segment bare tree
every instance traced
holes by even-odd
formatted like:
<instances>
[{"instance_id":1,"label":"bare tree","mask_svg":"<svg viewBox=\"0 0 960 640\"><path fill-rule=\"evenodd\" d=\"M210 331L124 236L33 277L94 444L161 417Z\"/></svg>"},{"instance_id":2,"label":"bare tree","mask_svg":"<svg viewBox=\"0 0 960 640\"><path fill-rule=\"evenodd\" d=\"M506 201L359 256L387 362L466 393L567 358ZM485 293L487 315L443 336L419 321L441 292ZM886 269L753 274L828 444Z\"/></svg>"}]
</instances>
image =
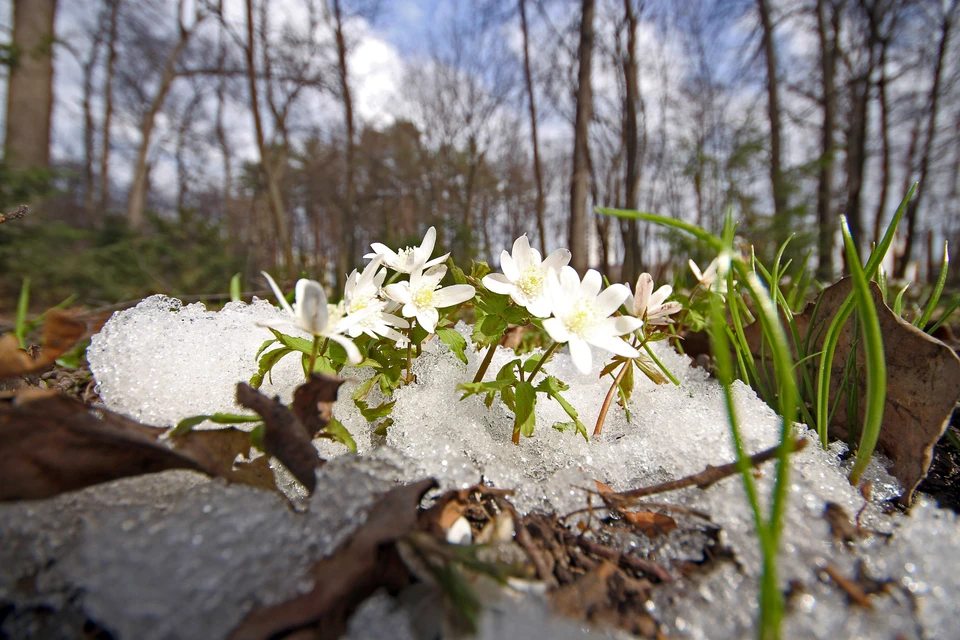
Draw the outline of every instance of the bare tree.
<instances>
[{"instance_id":1,"label":"bare tree","mask_svg":"<svg viewBox=\"0 0 960 640\"><path fill-rule=\"evenodd\" d=\"M104 97L104 106L102 130L102 145L100 161L100 209L106 211L109 205L110 189L109 168L110 160L114 91L113 86L117 56L118 20L121 0L105 0L110 9L108 21L108 32L106 41L107 55L103 93Z\"/></svg>"},{"instance_id":2,"label":"bare tree","mask_svg":"<svg viewBox=\"0 0 960 640\"><path fill-rule=\"evenodd\" d=\"M638 206L641 166L639 150L638 109L640 99L637 58L637 25L644 6L642 0L635 11L632 0L624 0L624 17L627 33L627 46L623 61L623 70L625 81L623 139L626 156L626 185L625 208L635 210ZM642 255L637 220L626 220L621 223L621 229L623 233L624 255L621 278L631 282L636 280L642 269Z\"/></svg>"},{"instance_id":3,"label":"bare tree","mask_svg":"<svg viewBox=\"0 0 960 640\"><path fill-rule=\"evenodd\" d=\"M774 37L774 27L769 0L756 0L760 19L762 43L766 68L767 106L770 140L770 163L769 172L773 196L774 210L774 227L777 233L778 240L787 233L787 190L782 165L782 119L780 103L778 69L778 59Z\"/></svg>"},{"instance_id":4,"label":"bare tree","mask_svg":"<svg viewBox=\"0 0 960 640\"><path fill-rule=\"evenodd\" d=\"M835 221L832 209L833 189L834 133L837 98L835 79L837 59L837 40L840 30L840 8L831 0L817 0L817 26L820 48L820 65L821 69L823 124L821 130L821 154L817 203L818 235L818 261L817 276L822 280L829 280L834 274L833 255Z\"/></svg>"},{"instance_id":5,"label":"bare tree","mask_svg":"<svg viewBox=\"0 0 960 640\"><path fill-rule=\"evenodd\" d=\"M587 207L589 172L589 125L591 118L592 102L591 70L594 41L594 22L595 0L583 0L580 24L579 67L576 100L576 118L574 132L573 172L571 179L571 206L568 235L568 245L572 254L571 265L581 273L589 267L589 259L587 241Z\"/></svg>"},{"instance_id":6,"label":"bare tree","mask_svg":"<svg viewBox=\"0 0 960 640\"><path fill-rule=\"evenodd\" d=\"M13 0L13 51L8 78L5 145L5 159L8 166L19 169L34 168L48 168L50 159L50 123L53 104L53 60L54 24L57 0Z\"/></svg>"},{"instance_id":7,"label":"bare tree","mask_svg":"<svg viewBox=\"0 0 960 640\"><path fill-rule=\"evenodd\" d=\"M529 47L529 34L526 7L526 0L518 0L519 10L523 39L524 65L524 72L530 118L532 150L533 154L534 174L537 189L536 212L538 232L541 250L546 253L547 249L544 217L545 213L545 195L543 173L541 164L539 143L537 131L537 115L534 88L530 62Z\"/></svg>"}]
</instances>

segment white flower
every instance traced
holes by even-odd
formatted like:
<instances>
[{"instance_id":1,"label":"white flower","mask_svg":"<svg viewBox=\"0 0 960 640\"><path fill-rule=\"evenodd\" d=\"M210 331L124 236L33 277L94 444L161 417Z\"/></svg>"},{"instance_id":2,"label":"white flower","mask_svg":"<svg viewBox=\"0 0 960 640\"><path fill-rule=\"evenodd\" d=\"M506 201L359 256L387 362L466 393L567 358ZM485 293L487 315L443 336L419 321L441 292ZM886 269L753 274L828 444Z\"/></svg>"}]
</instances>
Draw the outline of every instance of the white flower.
<instances>
[{"instance_id":1,"label":"white flower","mask_svg":"<svg viewBox=\"0 0 960 640\"><path fill-rule=\"evenodd\" d=\"M375 252L366 254L364 258L382 257L384 264L398 272L411 274L417 264L422 264L425 269L443 263L450 254L448 253L432 260L430 258L436 244L436 228L431 226L427 231L421 244L416 247L407 247L396 252L381 243L372 243L371 247Z\"/></svg>"},{"instance_id":2,"label":"white flower","mask_svg":"<svg viewBox=\"0 0 960 640\"><path fill-rule=\"evenodd\" d=\"M393 328L409 328L409 322L391 313L398 305L392 301L388 302L380 297L382 284L386 276L386 269L379 269L382 264L382 257L377 255L365 268L361 274L355 269L346 279L344 299L344 309L348 316L357 320L348 326L347 333L354 338L366 333L371 338L386 337L399 342L406 338Z\"/></svg>"},{"instance_id":3,"label":"white flower","mask_svg":"<svg viewBox=\"0 0 960 640\"><path fill-rule=\"evenodd\" d=\"M716 280L716 291L722 295L726 294L727 290L727 283L726 279L717 280L717 276L720 257L718 255L708 266L702 273L697 264L692 259L688 260L688 264L695 277L701 286L706 289L712 289Z\"/></svg>"},{"instance_id":4,"label":"white flower","mask_svg":"<svg viewBox=\"0 0 960 640\"><path fill-rule=\"evenodd\" d=\"M505 250L501 253L501 268L504 274L489 274L482 279L484 286L495 293L509 295L518 304L524 307L537 317L546 318L551 314L551 309L544 285L547 273L551 268L557 270L567 265L572 257L568 249L559 249L550 254L545 260L541 260L540 252L531 248L525 233L514 242L512 255Z\"/></svg>"},{"instance_id":5,"label":"white flower","mask_svg":"<svg viewBox=\"0 0 960 640\"><path fill-rule=\"evenodd\" d=\"M588 270L582 281L572 267L566 266L558 273L552 269L547 274L546 286L554 316L543 321L544 328L553 340L559 343L569 343L572 361L580 372L589 373L592 368L591 345L625 357L636 358L640 353L619 337L637 330L643 324L640 319L627 316L610 317L623 303L630 291L622 284L613 284L601 293L602 277L596 270Z\"/></svg>"},{"instance_id":6,"label":"white flower","mask_svg":"<svg viewBox=\"0 0 960 640\"><path fill-rule=\"evenodd\" d=\"M673 323L668 316L681 310L682 306L679 302L674 301L670 302L664 302L672 293L672 286L664 285L653 292L654 282L652 276L648 273L642 273L638 279L636 286L636 297L629 293L625 303L627 308L636 317L642 320L649 325L663 325Z\"/></svg>"},{"instance_id":7,"label":"white flower","mask_svg":"<svg viewBox=\"0 0 960 640\"><path fill-rule=\"evenodd\" d=\"M295 325L314 336L332 340L341 345L346 350L350 364L359 364L362 358L356 345L342 334L348 330L351 324L363 318L362 314L350 318L345 314L342 305L329 305L322 284L313 280L301 279L295 285L295 301L292 307L286 300L277 284L268 273L262 272L281 305L290 315Z\"/></svg>"},{"instance_id":8,"label":"white flower","mask_svg":"<svg viewBox=\"0 0 960 640\"><path fill-rule=\"evenodd\" d=\"M421 326L430 333L434 332L439 319L438 309L452 306L470 299L475 296L475 288L469 285L455 285L439 289L439 284L448 270L443 265L435 266L423 271L424 265L416 265L410 275L410 281L391 284L384 288L384 293L390 298L402 304L402 315L407 318L415 317Z\"/></svg>"}]
</instances>

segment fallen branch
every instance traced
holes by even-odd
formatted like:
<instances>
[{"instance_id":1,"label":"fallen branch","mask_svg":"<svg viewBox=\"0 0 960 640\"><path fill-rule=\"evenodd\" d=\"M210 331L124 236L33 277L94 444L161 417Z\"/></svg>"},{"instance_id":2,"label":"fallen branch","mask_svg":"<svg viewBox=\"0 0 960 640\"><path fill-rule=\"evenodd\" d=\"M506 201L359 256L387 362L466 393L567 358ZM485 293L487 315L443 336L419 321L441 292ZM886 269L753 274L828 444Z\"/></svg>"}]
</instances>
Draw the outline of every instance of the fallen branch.
<instances>
[{"instance_id":1,"label":"fallen branch","mask_svg":"<svg viewBox=\"0 0 960 640\"><path fill-rule=\"evenodd\" d=\"M679 479L651 486L618 493L596 492L607 502L619 508L634 503L641 498L652 495L694 486L704 490L720 480L735 474L739 473L738 462L734 462L714 467L709 465L704 471ZM749 457L748 461L752 467L756 467L765 462L778 457L780 445L771 448ZM803 449L807 444L806 438L794 442L790 452L797 452Z\"/></svg>"},{"instance_id":2,"label":"fallen branch","mask_svg":"<svg viewBox=\"0 0 960 640\"><path fill-rule=\"evenodd\" d=\"M25 205L20 205L16 211L10 213L4 214L0 214L0 224L13 220L25 217L29 212L29 208Z\"/></svg>"},{"instance_id":3,"label":"fallen branch","mask_svg":"<svg viewBox=\"0 0 960 640\"><path fill-rule=\"evenodd\" d=\"M623 553L609 547L591 541L567 531L562 531L565 542L575 544L586 551L607 559L616 564L620 564L654 577L665 583L672 582L673 578L665 569L650 561L644 560L635 556Z\"/></svg>"}]
</instances>

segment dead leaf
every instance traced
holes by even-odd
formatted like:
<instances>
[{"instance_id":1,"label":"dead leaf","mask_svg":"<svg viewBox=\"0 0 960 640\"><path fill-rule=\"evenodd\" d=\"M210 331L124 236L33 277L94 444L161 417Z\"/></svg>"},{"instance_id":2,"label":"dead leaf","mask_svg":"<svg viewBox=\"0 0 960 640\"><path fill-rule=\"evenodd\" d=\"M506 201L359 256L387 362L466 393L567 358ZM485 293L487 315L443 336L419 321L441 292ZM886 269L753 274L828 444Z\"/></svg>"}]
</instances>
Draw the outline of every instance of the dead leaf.
<instances>
[{"instance_id":1,"label":"dead leaf","mask_svg":"<svg viewBox=\"0 0 960 640\"><path fill-rule=\"evenodd\" d=\"M332 406L337 398L338 389L346 381L340 378L323 374L313 373L309 381L298 387L294 393L293 402L291 407L294 413L305 428L308 436L312 438L326 427L332 417Z\"/></svg>"},{"instance_id":2,"label":"dead leaf","mask_svg":"<svg viewBox=\"0 0 960 640\"><path fill-rule=\"evenodd\" d=\"M860 539L861 533L857 526L853 523L848 515L841 505L829 501L825 506L823 517L830 527L832 536L838 541L841 541L846 544L852 544Z\"/></svg>"},{"instance_id":3,"label":"dead leaf","mask_svg":"<svg viewBox=\"0 0 960 640\"><path fill-rule=\"evenodd\" d=\"M37 390L29 393L22 392L11 402L0 402L0 501L47 498L61 493L120 478L174 469L190 469L208 473L201 463L187 455L171 450L156 439L164 430L142 425L117 414L105 411L96 414L83 404L53 392Z\"/></svg>"},{"instance_id":4,"label":"dead leaf","mask_svg":"<svg viewBox=\"0 0 960 640\"><path fill-rule=\"evenodd\" d=\"M527 327L520 325L508 325L508 327L504 333L499 343L500 346L509 349L515 349L520 346Z\"/></svg>"},{"instance_id":5,"label":"dead leaf","mask_svg":"<svg viewBox=\"0 0 960 640\"><path fill-rule=\"evenodd\" d=\"M274 491L278 491L274 474L269 465L269 456L264 455L252 460L236 462L237 455L248 459L251 447L249 432L230 427L229 428L205 430L192 430L185 434L171 438L169 442L174 450L183 453L200 462L209 471L232 482Z\"/></svg>"},{"instance_id":6,"label":"dead leaf","mask_svg":"<svg viewBox=\"0 0 960 640\"><path fill-rule=\"evenodd\" d=\"M311 437L307 434L307 430L294 413L277 398L271 399L245 383L238 383L237 388L237 400L239 404L254 411L262 417L265 425L263 443L267 453L277 458L311 494L315 488L316 482L316 471L323 462L311 442Z\"/></svg>"},{"instance_id":7,"label":"dead leaf","mask_svg":"<svg viewBox=\"0 0 960 640\"><path fill-rule=\"evenodd\" d=\"M892 461L890 472L905 486L900 501L909 506L916 487L925 476L932 461L934 447L944 432L960 395L960 359L949 346L914 327L892 312L883 302L879 288L872 281L870 288L877 308L883 340L887 372L887 397L878 449ZM801 336L811 335L809 353L820 352L828 325L852 289L852 280L846 278L821 292L817 317L812 317L815 305L811 303L795 320ZM834 405L842 384L845 365L855 340L853 318L850 318L840 336L831 373L830 406ZM830 436L847 441L847 402L841 400L830 426ZM857 362L861 403L856 425L862 424L866 391L866 364L863 349L858 349ZM760 336L757 323L746 328L748 342L755 355L759 354Z\"/></svg>"},{"instance_id":8,"label":"dead leaf","mask_svg":"<svg viewBox=\"0 0 960 640\"><path fill-rule=\"evenodd\" d=\"M0 337L0 380L7 378L39 372L54 364L57 359L81 339L87 331L86 323L63 311L53 310L48 312L44 324L44 346L38 357L34 358L27 351L20 349L18 340L12 333Z\"/></svg>"},{"instance_id":9,"label":"dead leaf","mask_svg":"<svg viewBox=\"0 0 960 640\"><path fill-rule=\"evenodd\" d=\"M377 589L394 590L406 585L411 578L396 549L396 542L414 528L417 522L420 501L425 493L437 484L430 479L417 483L396 488L383 496L371 510L366 522L331 556L320 561L313 570L315 585L311 592L281 604L254 610L230 635L230 640L257 640L280 637L289 632L313 626L320 630L322 637L337 637L345 630L347 621L357 606Z\"/></svg>"},{"instance_id":10,"label":"dead leaf","mask_svg":"<svg viewBox=\"0 0 960 640\"><path fill-rule=\"evenodd\" d=\"M647 511L624 511L620 514L635 528L649 537L654 537L660 535L666 535L678 527L677 522L672 518L663 514Z\"/></svg>"}]
</instances>

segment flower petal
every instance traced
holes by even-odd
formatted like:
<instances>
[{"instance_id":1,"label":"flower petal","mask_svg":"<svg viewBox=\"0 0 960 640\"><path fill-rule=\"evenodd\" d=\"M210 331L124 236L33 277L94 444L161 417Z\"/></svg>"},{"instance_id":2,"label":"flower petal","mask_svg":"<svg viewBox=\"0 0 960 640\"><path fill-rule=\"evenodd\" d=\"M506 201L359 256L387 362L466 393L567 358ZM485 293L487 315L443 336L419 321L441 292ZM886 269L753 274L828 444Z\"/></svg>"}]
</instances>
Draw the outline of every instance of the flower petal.
<instances>
[{"instance_id":1,"label":"flower petal","mask_svg":"<svg viewBox=\"0 0 960 640\"><path fill-rule=\"evenodd\" d=\"M418 249L422 256L424 261L428 260L432 254L435 247L437 233L435 227L431 226L427 231Z\"/></svg>"},{"instance_id":2,"label":"flower petal","mask_svg":"<svg viewBox=\"0 0 960 640\"><path fill-rule=\"evenodd\" d=\"M703 282L703 274L697 264L691 259L688 260L688 265L698 282Z\"/></svg>"},{"instance_id":3,"label":"flower petal","mask_svg":"<svg viewBox=\"0 0 960 640\"><path fill-rule=\"evenodd\" d=\"M411 295L409 283L405 282L401 282L388 285L383 288L384 294L393 300L402 304L408 304L411 300Z\"/></svg>"},{"instance_id":4,"label":"flower petal","mask_svg":"<svg viewBox=\"0 0 960 640\"><path fill-rule=\"evenodd\" d=\"M301 328L315 335L323 334L326 330L328 318L327 301L322 285L315 281L306 279L300 279L295 286L296 310L296 319Z\"/></svg>"},{"instance_id":5,"label":"flower petal","mask_svg":"<svg viewBox=\"0 0 960 640\"><path fill-rule=\"evenodd\" d=\"M544 295L532 301L529 301L525 306L528 311L535 316L541 318L548 318L552 312L552 306L549 301Z\"/></svg>"},{"instance_id":6,"label":"flower petal","mask_svg":"<svg viewBox=\"0 0 960 640\"><path fill-rule=\"evenodd\" d=\"M562 294L569 302L579 297L579 292L581 284L580 278L575 269L569 266L564 266L559 273L559 281L562 288Z\"/></svg>"},{"instance_id":7,"label":"flower petal","mask_svg":"<svg viewBox=\"0 0 960 640\"><path fill-rule=\"evenodd\" d=\"M338 334L332 334L325 337L340 344L345 350L347 354L349 363L355 365L360 363L363 359L356 345L350 339Z\"/></svg>"},{"instance_id":8,"label":"flower petal","mask_svg":"<svg viewBox=\"0 0 960 640\"><path fill-rule=\"evenodd\" d=\"M620 338L612 336L597 336L589 339L589 343L600 348L618 355L626 357L639 357L639 352Z\"/></svg>"},{"instance_id":9,"label":"flower petal","mask_svg":"<svg viewBox=\"0 0 960 640\"><path fill-rule=\"evenodd\" d=\"M558 343L565 343L569 341L570 336L563 324L558 318L548 318L543 321L543 326L551 339Z\"/></svg>"},{"instance_id":10,"label":"flower petal","mask_svg":"<svg viewBox=\"0 0 960 640\"><path fill-rule=\"evenodd\" d=\"M662 285L658 290L651 295L648 307L651 309L655 309L662 306L664 302L672 294L673 290L670 285Z\"/></svg>"},{"instance_id":11,"label":"flower petal","mask_svg":"<svg viewBox=\"0 0 960 640\"><path fill-rule=\"evenodd\" d=\"M470 285L454 285L442 288L434 292L434 306L437 308L443 308L455 305L475 297L476 292L475 288Z\"/></svg>"},{"instance_id":12,"label":"flower petal","mask_svg":"<svg viewBox=\"0 0 960 640\"><path fill-rule=\"evenodd\" d=\"M639 277L636 286L635 298L633 307L632 307L634 315L642 318L645 312L654 305L650 302L654 284L652 276L648 273L642 273Z\"/></svg>"},{"instance_id":13,"label":"flower petal","mask_svg":"<svg viewBox=\"0 0 960 640\"><path fill-rule=\"evenodd\" d=\"M589 374L592 369L592 355L590 347L586 342L577 338L572 338L569 343L571 358L574 364L579 371L584 374Z\"/></svg>"},{"instance_id":14,"label":"flower petal","mask_svg":"<svg viewBox=\"0 0 960 640\"><path fill-rule=\"evenodd\" d=\"M434 259L428 261L424 264L424 268L429 268L445 262L450 255L450 253L447 253Z\"/></svg>"},{"instance_id":15,"label":"flower petal","mask_svg":"<svg viewBox=\"0 0 960 640\"><path fill-rule=\"evenodd\" d=\"M552 268L558 270L568 265L572 255L570 251L566 249L558 249L553 252L541 263L541 267L546 270Z\"/></svg>"},{"instance_id":16,"label":"flower petal","mask_svg":"<svg viewBox=\"0 0 960 640\"><path fill-rule=\"evenodd\" d=\"M521 273L531 264L531 248L526 233L515 240L512 250L512 258Z\"/></svg>"},{"instance_id":17,"label":"flower petal","mask_svg":"<svg viewBox=\"0 0 960 640\"><path fill-rule=\"evenodd\" d=\"M602 317L606 317L618 310L629 294L629 290L623 285L617 284L613 284L599 294L596 298L595 307Z\"/></svg>"},{"instance_id":18,"label":"flower petal","mask_svg":"<svg viewBox=\"0 0 960 640\"><path fill-rule=\"evenodd\" d=\"M384 324L401 328L409 328L410 324L407 320L389 313L380 313L380 319Z\"/></svg>"},{"instance_id":19,"label":"flower petal","mask_svg":"<svg viewBox=\"0 0 960 640\"><path fill-rule=\"evenodd\" d=\"M277 298L282 308L288 312L291 316L295 316L293 309L287 301L279 287L272 277L267 272L261 271L262 275L266 278L270 287Z\"/></svg>"},{"instance_id":20,"label":"flower petal","mask_svg":"<svg viewBox=\"0 0 960 640\"><path fill-rule=\"evenodd\" d=\"M616 316L618 317L608 319L608 328L612 330L613 335L619 336L634 332L644 324L641 319L629 316Z\"/></svg>"},{"instance_id":21,"label":"flower petal","mask_svg":"<svg viewBox=\"0 0 960 640\"><path fill-rule=\"evenodd\" d=\"M579 293L580 297L590 299L596 298L602 288L603 280L599 272L593 269L589 269L585 274L579 288Z\"/></svg>"},{"instance_id":22,"label":"flower petal","mask_svg":"<svg viewBox=\"0 0 960 640\"><path fill-rule=\"evenodd\" d=\"M416 317L419 324L429 333L433 333L439 320L439 314L436 308L430 307L417 309Z\"/></svg>"},{"instance_id":23,"label":"flower petal","mask_svg":"<svg viewBox=\"0 0 960 640\"><path fill-rule=\"evenodd\" d=\"M501 253L501 261L500 268L504 275L512 282L514 282L520 278L520 271L512 256L505 250Z\"/></svg>"},{"instance_id":24,"label":"flower petal","mask_svg":"<svg viewBox=\"0 0 960 640\"><path fill-rule=\"evenodd\" d=\"M490 291L498 294L509 295L515 290L515 286L502 274L494 274L485 275L481 283Z\"/></svg>"}]
</instances>

